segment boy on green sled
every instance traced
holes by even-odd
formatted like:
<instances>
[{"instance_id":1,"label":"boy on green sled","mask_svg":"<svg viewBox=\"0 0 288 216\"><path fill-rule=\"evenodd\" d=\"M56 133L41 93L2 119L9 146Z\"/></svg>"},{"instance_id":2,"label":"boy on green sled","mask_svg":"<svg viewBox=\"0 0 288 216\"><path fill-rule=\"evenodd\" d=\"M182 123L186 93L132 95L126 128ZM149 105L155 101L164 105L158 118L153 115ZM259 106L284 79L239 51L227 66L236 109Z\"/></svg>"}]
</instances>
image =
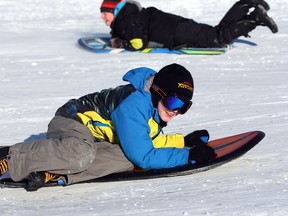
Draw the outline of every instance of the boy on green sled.
<instances>
[{"instance_id":1,"label":"boy on green sled","mask_svg":"<svg viewBox=\"0 0 288 216\"><path fill-rule=\"evenodd\" d=\"M224 47L229 44L235 39L241 36L249 37L248 34L258 26L266 26L274 33L278 33L278 27L271 17L267 16L267 12L270 8L267 2L263 0L241 0L235 3L222 19L218 25L212 26L194 21L180 16L164 12L154 7L142 8L138 2L129 0L104 0L100 8L102 18L106 24L111 27L111 45L115 48L124 48L131 51L142 50L148 47L161 47L173 49L180 47L198 47L202 48L213 47ZM254 9L250 14L250 8Z\"/></svg>"}]
</instances>

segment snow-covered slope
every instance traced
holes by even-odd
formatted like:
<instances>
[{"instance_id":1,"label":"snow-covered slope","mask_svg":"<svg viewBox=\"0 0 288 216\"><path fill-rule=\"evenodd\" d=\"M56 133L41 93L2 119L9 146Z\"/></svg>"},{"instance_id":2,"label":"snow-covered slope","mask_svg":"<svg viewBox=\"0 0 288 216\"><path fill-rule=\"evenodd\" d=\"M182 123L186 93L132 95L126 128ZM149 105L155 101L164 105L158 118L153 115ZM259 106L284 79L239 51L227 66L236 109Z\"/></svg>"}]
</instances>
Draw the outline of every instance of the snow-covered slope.
<instances>
[{"instance_id":1,"label":"snow-covered slope","mask_svg":"<svg viewBox=\"0 0 288 216\"><path fill-rule=\"evenodd\" d=\"M142 54L100 55L88 52L78 47L76 42L79 37L90 36L96 33L110 33L108 29L101 20L99 10L101 0L48 0L1 0L0 7L0 145L10 145L32 137L36 138L45 135L47 125L57 108L69 99L123 83L122 76L126 71L134 67L145 66L157 70L168 64L175 62L184 65L192 72L195 82L195 94L193 107L185 116L181 116L171 122L165 132L187 133L193 130L205 128L210 131L212 139L252 130L262 130L267 134L262 142L243 157L216 169L190 176L161 179L107 183L82 184L56 188L45 188L33 193L28 193L22 189L0 189L0 216L57 215L174 215L246 215L276 216L288 214L288 170L287 166L288 114L288 56L287 52L288 28L288 2L284 0L269 1L271 8L269 13L279 25L279 33L273 34L266 28L260 27L251 33L251 41L258 43L257 47L240 45L225 55L217 56L190 56ZM153 5L163 10L189 17L215 26L234 2L230 0L191 0L175 1L159 0L142 0L141 4L145 7Z\"/></svg>"}]
</instances>

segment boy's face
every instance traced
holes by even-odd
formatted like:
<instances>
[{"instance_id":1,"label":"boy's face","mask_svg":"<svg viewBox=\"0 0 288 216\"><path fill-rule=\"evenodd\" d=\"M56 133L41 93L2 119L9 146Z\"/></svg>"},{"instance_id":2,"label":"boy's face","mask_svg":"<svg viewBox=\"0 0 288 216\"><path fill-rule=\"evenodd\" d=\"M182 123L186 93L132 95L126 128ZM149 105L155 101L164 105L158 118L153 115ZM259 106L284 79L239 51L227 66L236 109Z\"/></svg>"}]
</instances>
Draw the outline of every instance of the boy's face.
<instances>
[{"instance_id":1,"label":"boy's face","mask_svg":"<svg viewBox=\"0 0 288 216\"><path fill-rule=\"evenodd\" d=\"M180 113L177 110L173 111L172 111L165 107L161 99L158 103L158 107L157 105L159 115L161 119L165 122L168 122L178 115Z\"/></svg>"},{"instance_id":2,"label":"boy's face","mask_svg":"<svg viewBox=\"0 0 288 216\"><path fill-rule=\"evenodd\" d=\"M101 17L104 21L107 26L110 26L111 24L114 20L114 14L109 12L102 12L101 15Z\"/></svg>"}]
</instances>

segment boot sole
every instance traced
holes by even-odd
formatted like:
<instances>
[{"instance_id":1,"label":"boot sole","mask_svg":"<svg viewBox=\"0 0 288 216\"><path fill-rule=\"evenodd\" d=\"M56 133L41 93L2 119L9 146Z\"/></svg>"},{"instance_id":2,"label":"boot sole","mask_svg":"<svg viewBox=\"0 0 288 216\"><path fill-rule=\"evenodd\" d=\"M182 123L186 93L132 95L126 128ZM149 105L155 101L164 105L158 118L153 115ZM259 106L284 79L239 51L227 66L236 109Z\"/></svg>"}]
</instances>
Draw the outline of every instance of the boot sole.
<instances>
[{"instance_id":1,"label":"boot sole","mask_svg":"<svg viewBox=\"0 0 288 216\"><path fill-rule=\"evenodd\" d=\"M263 17L261 18L264 20L266 20L266 22L261 25L263 25L268 27L272 32L273 33L277 33L278 31L278 27L274 20L270 17L267 15L267 11L265 9L262 5L258 5L256 9L257 10L260 12L258 14Z\"/></svg>"}]
</instances>

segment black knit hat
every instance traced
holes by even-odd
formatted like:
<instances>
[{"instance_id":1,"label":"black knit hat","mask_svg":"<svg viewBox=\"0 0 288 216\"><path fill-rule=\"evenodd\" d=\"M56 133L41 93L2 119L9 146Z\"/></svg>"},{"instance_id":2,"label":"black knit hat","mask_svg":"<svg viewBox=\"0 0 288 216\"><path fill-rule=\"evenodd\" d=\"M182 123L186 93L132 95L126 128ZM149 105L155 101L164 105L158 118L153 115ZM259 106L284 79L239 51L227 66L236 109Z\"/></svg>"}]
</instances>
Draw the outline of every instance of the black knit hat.
<instances>
[{"instance_id":1,"label":"black knit hat","mask_svg":"<svg viewBox=\"0 0 288 216\"><path fill-rule=\"evenodd\" d=\"M188 70L184 67L178 64L173 63L175 64L168 65L164 67L156 74L154 78L153 83L157 86L167 94L174 94L179 98L184 101L189 101L191 100L193 95L194 85L192 76ZM154 89L151 88L151 93L154 94L156 93Z\"/></svg>"},{"instance_id":2,"label":"black knit hat","mask_svg":"<svg viewBox=\"0 0 288 216\"><path fill-rule=\"evenodd\" d=\"M104 0L101 5L100 7L100 11L101 13L103 12L107 12L114 13L114 10L119 2L123 1L121 0Z\"/></svg>"}]
</instances>

